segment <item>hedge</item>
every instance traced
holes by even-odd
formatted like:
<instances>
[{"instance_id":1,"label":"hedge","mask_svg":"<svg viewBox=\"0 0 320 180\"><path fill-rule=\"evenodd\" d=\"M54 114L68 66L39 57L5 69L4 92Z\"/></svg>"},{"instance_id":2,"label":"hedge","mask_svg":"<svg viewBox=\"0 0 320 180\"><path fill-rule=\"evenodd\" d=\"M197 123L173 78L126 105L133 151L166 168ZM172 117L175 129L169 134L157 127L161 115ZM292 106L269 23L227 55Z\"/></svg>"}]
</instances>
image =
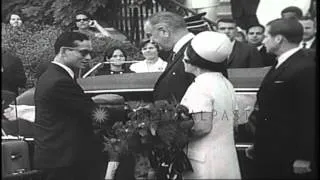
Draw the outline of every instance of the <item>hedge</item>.
<instances>
[{"instance_id":1,"label":"hedge","mask_svg":"<svg viewBox=\"0 0 320 180\"><path fill-rule=\"evenodd\" d=\"M17 28L3 23L2 28L1 40L2 49L8 51L17 56L23 61L23 63L27 77L27 82L26 89L30 88L34 86L34 80L35 70L38 65L47 61L50 61L54 59L54 43L57 38L63 31L60 27L56 26L51 26L47 25L43 26L31 24L22 26ZM123 42L106 37L102 38L89 37L92 39L93 51L93 59L90 64L91 66L96 63L103 61L103 55L106 49L112 46L121 46L127 52L128 56L128 60L137 59L143 59L137 48L133 46L130 42Z\"/></svg>"}]
</instances>

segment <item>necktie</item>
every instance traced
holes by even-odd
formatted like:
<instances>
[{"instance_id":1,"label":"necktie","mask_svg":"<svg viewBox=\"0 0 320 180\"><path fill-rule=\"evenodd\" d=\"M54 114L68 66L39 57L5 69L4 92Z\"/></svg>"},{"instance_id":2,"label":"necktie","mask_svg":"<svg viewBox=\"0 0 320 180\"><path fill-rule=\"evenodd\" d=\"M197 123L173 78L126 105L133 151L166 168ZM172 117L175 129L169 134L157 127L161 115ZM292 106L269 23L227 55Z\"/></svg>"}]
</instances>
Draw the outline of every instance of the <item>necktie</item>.
<instances>
[{"instance_id":1,"label":"necktie","mask_svg":"<svg viewBox=\"0 0 320 180\"><path fill-rule=\"evenodd\" d=\"M176 55L176 54L172 49L172 52L171 50L167 59L168 64L169 63L173 62Z\"/></svg>"},{"instance_id":2,"label":"necktie","mask_svg":"<svg viewBox=\"0 0 320 180\"><path fill-rule=\"evenodd\" d=\"M306 48L306 42L303 42L302 45L303 48Z\"/></svg>"}]
</instances>

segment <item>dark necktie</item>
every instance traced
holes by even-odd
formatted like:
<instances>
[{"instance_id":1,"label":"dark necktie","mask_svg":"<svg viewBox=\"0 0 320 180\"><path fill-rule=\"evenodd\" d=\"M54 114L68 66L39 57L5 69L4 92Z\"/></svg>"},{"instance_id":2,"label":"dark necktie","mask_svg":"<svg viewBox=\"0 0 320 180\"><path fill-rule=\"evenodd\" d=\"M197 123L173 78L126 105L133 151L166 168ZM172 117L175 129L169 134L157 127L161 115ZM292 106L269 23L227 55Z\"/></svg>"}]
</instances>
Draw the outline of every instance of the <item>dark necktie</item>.
<instances>
[{"instance_id":1,"label":"dark necktie","mask_svg":"<svg viewBox=\"0 0 320 180\"><path fill-rule=\"evenodd\" d=\"M266 54L266 47L264 46L262 46L261 50L260 48L260 53L264 55Z\"/></svg>"},{"instance_id":2,"label":"dark necktie","mask_svg":"<svg viewBox=\"0 0 320 180\"><path fill-rule=\"evenodd\" d=\"M302 45L303 48L306 48L306 42L303 42Z\"/></svg>"},{"instance_id":3,"label":"dark necktie","mask_svg":"<svg viewBox=\"0 0 320 180\"><path fill-rule=\"evenodd\" d=\"M171 50L167 59L167 62L170 63L174 62L174 59L176 55L176 54L172 49L172 52Z\"/></svg>"}]
</instances>

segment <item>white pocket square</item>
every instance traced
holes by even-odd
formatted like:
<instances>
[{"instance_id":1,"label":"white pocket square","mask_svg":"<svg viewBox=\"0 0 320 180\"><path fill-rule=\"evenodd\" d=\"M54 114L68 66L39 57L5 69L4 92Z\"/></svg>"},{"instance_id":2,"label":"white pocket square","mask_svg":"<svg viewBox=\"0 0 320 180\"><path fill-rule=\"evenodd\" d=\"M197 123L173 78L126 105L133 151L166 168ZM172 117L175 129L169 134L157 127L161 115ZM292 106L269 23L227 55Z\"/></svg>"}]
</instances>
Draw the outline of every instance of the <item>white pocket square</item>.
<instances>
[{"instance_id":1,"label":"white pocket square","mask_svg":"<svg viewBox=\"0 0 320 180\"><path fill-rule=\"evenodd\" d=\"M284 83L284 81L275 81L273 82L278 84L279 83Z\"/></svg>"}]
</instances>

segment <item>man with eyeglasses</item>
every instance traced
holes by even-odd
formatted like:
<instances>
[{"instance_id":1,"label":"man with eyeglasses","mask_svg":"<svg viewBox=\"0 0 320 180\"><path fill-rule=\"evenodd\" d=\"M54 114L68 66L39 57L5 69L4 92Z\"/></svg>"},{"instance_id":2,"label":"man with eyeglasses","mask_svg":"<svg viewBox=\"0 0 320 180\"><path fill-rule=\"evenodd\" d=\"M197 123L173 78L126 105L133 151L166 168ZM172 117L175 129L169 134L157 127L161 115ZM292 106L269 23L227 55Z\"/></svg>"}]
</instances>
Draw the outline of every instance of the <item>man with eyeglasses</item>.
<instances>
[{"instance_id":1,"label":"man with eyeglasses","mask_svg":"<svg viewBox=\"0 0 320 180\"><path fill-rule=\"evenodd\" d=\"M35 141L34 163L35 168L43 171L43 176L45 180L89 180L103 179L101 144L94 136L91 117L91 113L95 105L91 98L85 94L74 78L74 70L85 66L91 58L90 53L92 49L91 41L87 35L77 32L63 32L57 39L54 45L56 56L45 72L42 74L37 82L35 92L35 106L36 106L34 135Z\"/></svg>"}]
</instances>

